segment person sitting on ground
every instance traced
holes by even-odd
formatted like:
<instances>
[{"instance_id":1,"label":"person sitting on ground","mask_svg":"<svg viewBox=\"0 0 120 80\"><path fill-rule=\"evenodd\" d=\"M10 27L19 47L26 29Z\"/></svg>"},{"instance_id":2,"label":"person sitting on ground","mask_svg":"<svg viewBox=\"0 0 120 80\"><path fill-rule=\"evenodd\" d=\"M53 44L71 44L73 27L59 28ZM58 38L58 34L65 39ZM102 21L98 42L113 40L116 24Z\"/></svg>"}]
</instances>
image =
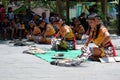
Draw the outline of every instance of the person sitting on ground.
<instances>
[{"instance_id":1,"label":"person sitting on ground","mask_svg":"<svg viewBox=\"0 0 120 80\"><path fill-rule=\"evenodd\" d=\"M37 26L39 25L39 16L37 14L33 14L33 19L32 19Z\"/></svg>"},{"instance_id":2,"label":"person sitting on ground","mask_svg":"<svg viewBox=\"0 0 120 80\"><path fill-rule=\"evenodd\" d=\"M66 40L73 40L74 38L74 34L70 26L66 25L62 20L61 22L58 18L58 20L54 21L54 23L58 28L59 30L56 36L56 37L60 37L65 39Z\"/></svg>"},{"instance_id":3,"label":"person sitting on ground","mask_svg":"<svg viewBox=\"0 0 120 80\"><path fill-rule=\"evenodd\" d=\"M39 36L41 34L41 30L38 28L34 22L34 21L31 20L29 23L29 27L30 27L28 31L27 38L28 40L38 42Z\"/></svg>"},{"instance_id":4,"label":"person sitting on ground","mask_svg":"<svg viewBox=\"0 0 120 80\"><path fill-rule=\"evenodd\" d=\"M73 30L74 33L76 38L77 39L81 40L82 36L85 32L84 28L80 23L80 22L77 18L73 18L74 27Z\"/></svg>"},{"instance_id":5,"label":"person sitting on ground","mask_svg":"<svg viewBox=\"0 0 120 80\"><path fill-rule=\"evenodd\" d=\"M52 39L55 34L55 30L51 24L50 23L46 23L44 20L40 20L39 25L40 31L41 29L41 34L39 38L39 42L41 43L50 44L51 42L51 37Z\"/></svg>"},{"instance_id":6,"label":"person sitting on ground","mask_svg":"<svg viewBox=\"0 0 120 80\"><path fill-rule=\"evenodd\" d=\"M84 50L92 40L93 43L95 43L96 47L90 47L90 51L91 57L89 54L89 58L93 60L99 60L99 58L105 57L109 57L116 56L115 50L110 38L110 34L107 29L101 22L100 16L99 16L96 14L92 14L88 16L88 22L90 26L89 31L89 36L86 42L82 48L80 49ZM84 54L83 54L79 57L81 58Z\"/></svg>"},{"instance_id":7,"label":"person sitting on ground","mask_svg":"<svg viewBox=\"0 0 120 80\"><path fill-rule=\"evenodd\" d=\"M12 28L11 28L9 20L5 17L2 24L2 32L3 40L12 39L11 35L13 32L12 33Z\"/></svg>"},{"instance_id":8,"label":"person sitting on ground","mask_svg":"<svg viewBox=\"0 0 120 80\"><path fill-rule=\"evenodd\" d=\"M58 31L58 27L54 25L54 23L55 17L53 16L49 18L50 22L50 23L53 27L55 30L57 34Z\"/></svg>"},{"instance_id":9,"label":"person sitting on ground","mask_svg":"<svg viewBox=\"0 0 120 80\"><path fill-rule=\"evenodd\" d=\"M75 37L73 32L70 26L67 25L57 17L56 16L56 21L55 19L54 23L58 28L59 30L57 34L56 33L56 38L60 38L62 42L63 40L63 43L67 45L66 46L68 46L70 46L68 48L74 49L75 49L75 47L74 43ZM60 47L63 47L66 48L65 45L63 46L64 45L60 45ZM72 40L72 44L71 42ZM69 44L67 44L67 43L68 43Z\"/></svg>"}]
</instances>

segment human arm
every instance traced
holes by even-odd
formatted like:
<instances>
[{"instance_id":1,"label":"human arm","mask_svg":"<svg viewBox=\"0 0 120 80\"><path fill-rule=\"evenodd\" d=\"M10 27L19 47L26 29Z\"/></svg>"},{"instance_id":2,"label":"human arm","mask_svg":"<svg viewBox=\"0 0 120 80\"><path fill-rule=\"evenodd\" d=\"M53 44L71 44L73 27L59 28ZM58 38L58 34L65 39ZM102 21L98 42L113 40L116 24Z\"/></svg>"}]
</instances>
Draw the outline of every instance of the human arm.
<instances>
[{"instance_id":1,"label":"human arm","mask_svg":"<svg viewBox=\"0 0 120 80\"><path fill-rule=\"evenodd\" d=\"M60 31L58 31L55 37L58 38L60 35Z\"/></svg>"},{"instance_id":2,"label":"human arm","mask_svg":"<svg viewBox=\"0 0 120 80\"><path fill-rule=\"evenodd\" d=\"M56 38L60 37L61 35L62 39L65 39L69 32L69 30L59 30L59 31L56 36Z\"/></svg>"},{"instance_id":3,"label":"human arm","mask_svg":"<svg viewBox=\"0 0 120 80\"><path fill-rule=\"evenodd\" d=\"M83 26L81 25L79 25L78 33L82 34L85 33L85 30Z\"/></svg>"},{"instance_id":4,"label":"human arm","mask_svg":"<svg viewBox=\"0 0 120 80\"><path fill-rule=\"evenodd\" d=\"M84 45L86 48L88 46L91 41L92 37L90 36L89 36Z\"/></svg>"},{"instance_id":5,"label":"human arm","mask_svg":"<svg viewBox=\"0 0 120 80\"><path fill-rule=\"evenodd\" d=\"M107 32L104 33L105 36L103 41L100 46L102 47L106 46L106 45L110 40L110 34Z\"/></svg>"},{"instance_id":6,"label":"human arm","mask_svg":"<svg viewBox=\"0 0 120 80\"><path fill-rule=\"evenodd\" d=\"M65 39L70 32L69 28L65 28L64 34L62 36L64 40L65 40Z\"/></svg>"}]
</instances>

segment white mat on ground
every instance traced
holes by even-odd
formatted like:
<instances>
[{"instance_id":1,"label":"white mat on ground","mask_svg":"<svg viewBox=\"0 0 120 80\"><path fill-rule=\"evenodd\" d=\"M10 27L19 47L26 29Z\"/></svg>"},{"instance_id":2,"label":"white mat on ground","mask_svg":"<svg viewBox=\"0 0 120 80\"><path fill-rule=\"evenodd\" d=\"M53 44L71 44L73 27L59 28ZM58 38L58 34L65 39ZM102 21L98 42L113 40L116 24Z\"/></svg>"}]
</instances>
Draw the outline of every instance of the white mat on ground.
<instances>
[{"instance_id":1,"label":"white mat on ground","mask_svg":"<svg viewBox=\"0 0 120 80\"><path fill-rule=\"evenodd\" d=\"M116 62L120 62L120 57L118 56L114 57L107 57L99 58L100 62L103 63L111 63Z\"/></svg>"}]
</instances>

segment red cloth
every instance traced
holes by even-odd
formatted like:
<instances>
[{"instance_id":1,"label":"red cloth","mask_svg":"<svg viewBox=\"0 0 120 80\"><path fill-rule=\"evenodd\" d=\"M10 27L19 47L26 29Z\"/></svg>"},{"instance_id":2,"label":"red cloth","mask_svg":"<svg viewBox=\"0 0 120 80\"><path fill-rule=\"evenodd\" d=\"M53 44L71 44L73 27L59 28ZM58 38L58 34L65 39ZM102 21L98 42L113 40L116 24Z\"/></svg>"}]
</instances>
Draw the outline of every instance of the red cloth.
<instances>
[{"instance_id":1,"label":"red cloth","mask_svg":"<svg viewBox=\"0 0 120 80\"><path fill-rule=\"evenodd\" d=\"M74 36L74 49L76 49L76 38Z\"/></svg>"},{"instance_id":2,"label":"red cloth","mask_svg":"<svg viewBox=\"0 0 120 80\"><path fill-rule=\"evenodd\" d=\"M110 41L111 47L112 45L113 53L114 58L116 55L115 47L114 46L112 42L113 41Z\"/></svg>"}]
</instances>

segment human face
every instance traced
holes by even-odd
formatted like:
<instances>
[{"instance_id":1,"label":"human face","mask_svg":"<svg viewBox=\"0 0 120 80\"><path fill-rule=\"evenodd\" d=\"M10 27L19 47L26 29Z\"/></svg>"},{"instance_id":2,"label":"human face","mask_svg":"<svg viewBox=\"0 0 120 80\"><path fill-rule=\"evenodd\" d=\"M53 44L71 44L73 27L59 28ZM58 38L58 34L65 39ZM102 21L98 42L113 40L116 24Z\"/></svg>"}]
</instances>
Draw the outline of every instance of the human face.
<instances>
[{"instance_id":1,"label":"human face","mask_svg":"<svg viewBox=\"0 0 120 80\"><path fill-rule=\"evenodd\" d=\"M39 27L44 28L45 26L45 22L41 22L39 25Z\"/></svg>"},{"instance_id":2,"label":"human face","mask_svg":"<svg viewBox=\"0 0 120 80\"><path fill-rule=\"evenodd\" d=\"M30 24L31 29L32 27L33 29L34 24L32 21Z\"/></svg>"},{"instance_id":3,"label":"human face","mask_svg":"<svg viewBox=\"0 0 120 80\"><path fill-rule=\"evenodd\" d=\"M88 23L91 28L96 28L97 24L97 20L95 19L90 19L89 18Z\"/></svg>"},{"instance_id":4,"label":"human face","mask_svg":"<svg viewBox=\"0 0 120 80\"><path fill-rule=\"evenodd\" d=\"M38 18L37 14L36 16L35 14L33 17L34 20L37 20Z\"/></svg>"},{"instance_id":5,"label":"human face","mask_svg":"<svg viewBox=\"0 0 120 80\"><path fill-rule=\"evenodd\" d=\"M73 22L75 25L80 24L80 21L77 19L76 18Z\"/></svg>"}]
</instances>

